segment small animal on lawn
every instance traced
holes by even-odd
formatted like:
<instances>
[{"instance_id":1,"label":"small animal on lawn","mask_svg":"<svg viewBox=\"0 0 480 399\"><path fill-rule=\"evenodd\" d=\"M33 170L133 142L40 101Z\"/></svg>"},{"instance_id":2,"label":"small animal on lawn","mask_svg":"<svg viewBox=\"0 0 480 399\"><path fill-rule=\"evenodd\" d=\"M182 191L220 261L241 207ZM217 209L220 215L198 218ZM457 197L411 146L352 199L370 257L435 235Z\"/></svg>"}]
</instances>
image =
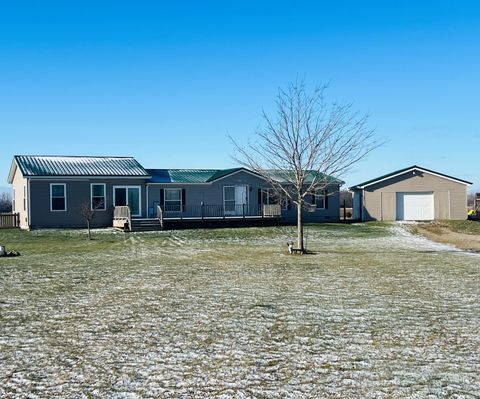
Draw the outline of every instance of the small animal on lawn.
<instances>
[{"instance_id":1,"label":"small animal on lawn","mask_svg":"<svg viewBox=\"0 0 480 399\"><path fill-rule=\"evenodd\" d=\"M304 252L300 249L294 248L293 245L294 244L293 241L289 240L287 243L289 254L298 253L302 254Z\"/></svg>"},{"instance_id":2,"label":"small animal on lawn","mask_svg":"<svg viewBox=\"0 0 480 399\"><path fill-rule=\"evenodd\" d=\"M14 250L12 251L7 252L4 246L0 246L0 257L9 257L20 256L20 254L19 252Z\"/></svg>"}]
</instances>

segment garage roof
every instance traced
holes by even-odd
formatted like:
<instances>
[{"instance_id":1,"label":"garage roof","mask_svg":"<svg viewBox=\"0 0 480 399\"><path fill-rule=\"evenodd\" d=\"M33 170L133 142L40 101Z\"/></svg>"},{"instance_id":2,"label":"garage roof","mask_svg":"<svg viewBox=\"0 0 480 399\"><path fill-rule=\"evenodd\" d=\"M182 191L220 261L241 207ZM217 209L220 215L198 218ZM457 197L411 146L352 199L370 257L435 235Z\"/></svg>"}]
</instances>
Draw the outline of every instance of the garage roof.
<instances>
[{"instance_id":1,"label":"garage roof","mask_svg":"<svg viewBox=\"0 0 480 399\"><path fill-rule=\"evenodd\" d=\"M415 165L405 168L386 174L374 179L369 180L351 187L349 189L353 191L362 189L366 187L380 182L403 174L412 171L416 170L422 172L427 173L444 178L468 185L472 185L472 183L468 181L460 179L441 173L431 170Z\"/></svg>"}]
</instances>

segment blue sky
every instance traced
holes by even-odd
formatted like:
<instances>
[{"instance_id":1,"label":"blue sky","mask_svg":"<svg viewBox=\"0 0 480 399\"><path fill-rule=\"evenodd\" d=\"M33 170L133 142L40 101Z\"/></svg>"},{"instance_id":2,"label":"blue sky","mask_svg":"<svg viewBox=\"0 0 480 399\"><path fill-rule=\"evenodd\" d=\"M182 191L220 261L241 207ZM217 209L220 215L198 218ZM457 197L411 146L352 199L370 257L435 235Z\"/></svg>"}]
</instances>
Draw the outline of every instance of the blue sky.
<instances>
[{"instance_id":1,"label":"blue sky","mask_svg":"<svg viewBox=\"0 0 480 399\"><path fill-rule=\"evenodd\" d=\"M359 111L369 113L378 136L388 142L344 178L350 185L408 165L417 164L473 181L479 188L480 172L476 155L480 146L479 105L480 83L480 3L459 1L371 2L348 1L182 2L82 2L49 1L45 2L0 2L0 186L5 186L12 157L15 153L41 154L132 155L146 167L228 167L233 165L229 134L242 140L252 135L261 120L261 109L271 110L277 89L300 76L311 86L330 81L329 100L353 101Z\"/></svg>"}]
</instances>

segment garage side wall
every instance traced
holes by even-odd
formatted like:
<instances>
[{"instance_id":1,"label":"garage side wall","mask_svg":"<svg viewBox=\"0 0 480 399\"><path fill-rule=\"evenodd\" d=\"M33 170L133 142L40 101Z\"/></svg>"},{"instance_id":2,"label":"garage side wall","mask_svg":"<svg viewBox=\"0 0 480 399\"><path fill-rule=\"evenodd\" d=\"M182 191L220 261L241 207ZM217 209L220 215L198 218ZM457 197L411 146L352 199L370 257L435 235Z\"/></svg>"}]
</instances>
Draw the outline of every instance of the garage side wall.
<instances>
[{"instance_id":1,"label":"garage side wall","mask_svg":"<svg viewBox=\"0 0 480 399\"><path fill-rule=\"evenodd\" d=\"M364 220L383 220L390 221L396 219L396 202L395 198L397 192L434 192L435 214L435 219L453 219L462 220L466 219L467 209L467 186L451 180L426 173L415 171L415 175L412 171L365 188L364 193Z\"/></svg>"}]
</instances>

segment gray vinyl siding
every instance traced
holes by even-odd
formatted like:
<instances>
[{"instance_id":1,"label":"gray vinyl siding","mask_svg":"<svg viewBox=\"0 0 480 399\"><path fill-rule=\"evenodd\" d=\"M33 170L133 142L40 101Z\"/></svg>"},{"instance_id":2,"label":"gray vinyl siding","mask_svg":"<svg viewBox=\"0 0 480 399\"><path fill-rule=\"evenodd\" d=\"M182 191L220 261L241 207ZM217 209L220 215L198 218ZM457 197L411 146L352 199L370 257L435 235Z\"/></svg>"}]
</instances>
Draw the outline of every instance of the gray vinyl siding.
<instances>
[{"instance_id":1,"label":"gray vinyl siding","mask_svg":"<svg viewBox=\"0 0 480 399\"><path fill-rule=\"evenodd\" d=\"M80 214L80 206L84 200L90 203L90 183L106 183L106 210L100 210L96 211L91 227L107 227L112 226L113 220L113 186L140 186L141 194L141 199L142 217L146 217L145 202L145 179L118 178L112 179L101 178L69 179L68 178L36 179L32 178L30 184L31 216L30 224L32 228L45 228L68 227L74 228L81 227L85 227L85 221ZM50 211L50 183L64 183L66 186L67 211Z\"/></svg>"},{"instance_id":2,"label":"gray vinyl siding","mask_svg":"<svg viewBox=\"0 0 480 399\"><path fill-rule=\"evenodd\" d=\"M178 184L174 183L158 184L148 184L148 206L152 212L155 204L160 202L160 189L171 188L185 189L185 204L187 207L192 206L199 206L202 202L206 205L223 205L223 186L248 185L248 203L252 205L258 204L258 190L269 187L265 180L247 172L241 171L211 183L199 184ZM307 222L339 221L339 185L330 187L331 194L328 199L328 209L323 210L318 209L314 212L304 212L303 219ZM282 210L282 217L284 221L290 223L296 221L296 207L292 204L289 210Z\"/></svg>"},{"instance_id":3,"label":"gray vinyl siding","mask_svg":"<svg viewBox=\"0 0 480 399\"><path fill-rule=\"evenodd\" d=\"M80 214L80 206L84 200L90 203L90 183L104 183L106 187L106 210L97 210L91 227L107 227L112 226L113 216L113 186L140 186L141 194L142 218L148 217L148 207L154 212L154 203L160 201L160 188L179 188L185 190L185 206L199 206L202 202L207 205L223 205L223 186L248 185L248 204L258 205L258 189L268 188L268 184L261 178L242 171L210 183L204 184L150 184L146 187L146 179L117 178L113 179L99 178L91 178L71 179L65 178L39 179L31 178L30 185L31 210L29 228L85 228L85 221ZM303 218L305 222L326 222L339 220L339 185L329 186L328 209L317 209L313 212L303 212ZM61 183L66 185L66 191L67 211L50 211L50 187L51 183ZM296 219L296 208L292 203L289 210L282 210L282 220L287 223L294 223Z\"/></svg>"},{"instance_id":4,"label":"gray vinyl siding","mask_svg":"<svg viewBox=\"0 0 480 399\"><path fill-rule=\"evenodd\" d=\"M396 202L395 197L397 192L433 192L434 196L434 201L435 219L443 219L464 220L467 216L467 185L442 177L419 171L414 172L408 172L396 177L388 179L382 182L366 187L363 194L363 220L384 220L388 221L396 219ZM357 196L361 195L361 190L354 193Z\"/></svg>"}]
</instances>

